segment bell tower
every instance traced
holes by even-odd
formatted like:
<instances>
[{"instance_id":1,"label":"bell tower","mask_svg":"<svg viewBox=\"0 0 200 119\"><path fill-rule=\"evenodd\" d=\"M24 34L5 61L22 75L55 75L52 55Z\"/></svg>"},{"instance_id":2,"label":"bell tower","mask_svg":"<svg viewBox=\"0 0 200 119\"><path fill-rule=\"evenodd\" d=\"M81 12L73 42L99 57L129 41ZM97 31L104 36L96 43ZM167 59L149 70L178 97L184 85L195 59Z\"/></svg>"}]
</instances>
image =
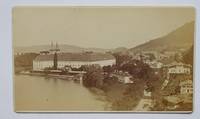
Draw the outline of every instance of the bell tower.
<instances>
[{"instance_id":1,"label":"bell tower","mask_svg":"<svg viewBox=\"0 0 200 119\"><path fill-rule=\"evenodd\" d=\"M50 51L52 55L53 53L53 69L56 70L57 68L58 60L58 56L57 52L61 51L60 50L58 46L58 45L57 41L54 49L53 42L51 42L51 48Z\"/></svg>"}]
</instances>

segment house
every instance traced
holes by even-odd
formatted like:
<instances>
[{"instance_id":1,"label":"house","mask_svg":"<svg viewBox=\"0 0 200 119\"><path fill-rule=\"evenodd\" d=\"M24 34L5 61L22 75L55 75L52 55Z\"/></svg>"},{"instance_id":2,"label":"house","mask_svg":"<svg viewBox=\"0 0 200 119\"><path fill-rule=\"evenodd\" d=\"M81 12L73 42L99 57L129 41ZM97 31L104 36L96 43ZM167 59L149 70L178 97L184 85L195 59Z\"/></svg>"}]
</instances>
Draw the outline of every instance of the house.
<instances>
[{"instance_id":1,"label":"house","mask_svg":"<svg viewBox=\"0 0 200 119\"><path fill-rule=\"evenodd\" d=\"M191 74L191 70L192 66L187 64L179 63L175 63L177 62L170 64L168 67L168 73L171 74Z\"/></svg>"},{"instance_id":2,"label":"house","mask_svg":"<svg viewBox=\"0 0 200 119\"><path fill-rule=\"evenodd\" d=\"M133 78L128 72L118 71L110 75L116 77L117 77L118 81L125 84L132 83L134 83L133 79L132 81Z\"/></svg>"},{"instance_id":3,"label":"house","mask_svg":"<svg viewBox=\"0 0 200 119\"><path fill-rule=\"evenodd\" d=\"M115 75L118 79L118 81L125 84L132 83L133 83L132 78L132 76L128 74L120 74L116 75L115 73Z\"/></svg>"},{"instance_id":4,"label":"house","mask_svg":"<svg viewBox=\"0 0 200 119\"><path fill-rule=\"evenodd\" d=\"M133 109L136 111L150 111L154 106L154 100L152 98L152 92L146 89L144 89L144 94L143 98L139 101L138 105Z\"/></svg>"},{"instance_id":5,"label":"house","mask_svg":"<svg viewBox=\"0 0 200 119\"><path fill-rule=\"evenodd\" d=\"M160 62L159 63L159 59L160 53L159 53L155 51L142 51L141 53L137 53L134 57L133 55L133 59L141 60L145 63L147 64L152 68L156 69L160 69L161 68L163 64Z\"/></svg>"},{"instance_id":6,"label":"house","mask_svg":"<svg viewBox=\"0 0 200 119\"><path fill-rule=\"evenodd\" d=\"M167 58L168 58L170 57L165 54L157 51L143 51L142 54L148 56L150 60L157 60L157 61Z\"/></svg>"},{"instance_id":7,"label":"house","mask_svg":"<svg viewBox=\"0 0 200 119\"><path fill-rule=\"evenodd\" d=\"M187 79L189 80L184 80L180 82L179 87L180 85L180 94L184 95L187 94L185 95L192 94L193 94L193 85L192 80L191 80Z\"/></svg>"},{"instance_id":8,"label":"house","mask_svg":"<svg viewBox=\"0 0 200 119\"><path fill-rule=\"evenodd\" d=\"M155 60L151 61L146 61L145 63L149 65L150 67L154 69L158 69L162 68L163 64L162 63Z\"/></svg>"},{"instance_id":9,"label":"house","mask_svg":"<svg viewBox=\"0 0 200 119\"><path fill-rule=\"evenodd\" d=\"M117 77L119 78L119 82L121 82L125 84L132 83L134 82L131 80L132 76L119 76L121 77Z\"/></svg>"},{"instance_id":10,"label":"house","mask_svg":"<svg viewBox=\"0 0 200 119\"><path fill-rule=\"evenodd\" d=\"M158 54L157 58L155 59L160 60L161 60L170 58L171 57L163 53L159 53L161 54Z\"/></svg>"},{"instance_id":11,"label":"house","mask_svg":"<svg viewBox=\"0 0 200 119\"><path fill-rule=\"evenodd\" d=\"M149 97L150 98L152 94L152 92L145 89L143 93L144 93L144 97Z\"/></svg>"},{"instance_id":12,"label":"house","mask_svg":"<svg viewBox=\"0 0 200 119\"><path fill-rule=\"evenodd\" d=\"M43 53L37 56L33 61L33 70L37 71L38 70L43 70L46 68L50 68L56 66L56 68L60 69L66 67L66 66L70 66L72 68L79 68L83 65L93 65L97 64L101 66L101 67L109 65L114 65L116 61L116 59L111 54L105 53L97 53L89 52L86 52L82 53L47 53Z\"/></svg>"},{"instance_id":13,"label":"house","mask_svg":"<svg viewBox=\"0 0 200 119\"><path fill-rule=\"evenodd\" d=\"M173 63L166 65L163 66L163 71L166 75L168 80L170 77L170 76L177 75L191 75L192 71L191 73L192 69L192 66L190 64L186 64L179 62L173 62Z\"/></svg>"}]
</instances>

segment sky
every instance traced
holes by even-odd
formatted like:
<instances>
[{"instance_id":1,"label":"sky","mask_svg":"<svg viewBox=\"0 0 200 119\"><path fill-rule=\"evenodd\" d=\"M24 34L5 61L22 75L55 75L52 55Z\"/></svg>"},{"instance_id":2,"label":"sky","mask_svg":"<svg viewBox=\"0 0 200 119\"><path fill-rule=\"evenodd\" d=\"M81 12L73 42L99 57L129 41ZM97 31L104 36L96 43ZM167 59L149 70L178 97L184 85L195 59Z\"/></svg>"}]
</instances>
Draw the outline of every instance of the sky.
<instances>
[{"instance_id":1,"label":"sky","mask_svg":"<svg viewBox=\"0 0 200 119\"><path fill-rule=\"evenodd\" d=\"M195 9L191 7L60 7L41 7L43 6L37 7L22 7L18 6L13 8L12 16L13 30L13 46L25 46L46 45L50 45L52 41L53 43L63 44L74 45L86 48L91 47L108 49L120 47L124 47L131 48L148 41L165 35L183 25L187 23L195 20Z\"/></svg>"}]
</instances>

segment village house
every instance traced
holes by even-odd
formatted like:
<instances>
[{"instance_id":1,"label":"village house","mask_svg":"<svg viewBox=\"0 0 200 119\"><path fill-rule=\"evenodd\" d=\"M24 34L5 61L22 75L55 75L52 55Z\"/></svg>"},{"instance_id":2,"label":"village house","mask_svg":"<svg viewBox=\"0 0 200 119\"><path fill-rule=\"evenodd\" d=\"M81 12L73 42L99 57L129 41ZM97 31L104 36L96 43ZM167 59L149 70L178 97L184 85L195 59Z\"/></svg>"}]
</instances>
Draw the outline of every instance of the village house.
<instances>
[{"instance_id":1,"label":"village house","mask_svg":"<svg viewBox=\"0 0 200 119\"><path fill-rule=\"evenodd\" d=\"M191 75L192 67L191 65L182 63L181 62L177 63L179 62L174 62L168 65L164 65L163 68L163 72L165 72L167 76L167 80L168 78L169 80L170 76L177 75Z\"/></svg>"},{"instance_id":2,"label":"village house","mask_svg":"<svg viewBox=\"0 0 200 119\"><path fill-rule=\"evenodd\" d=\"M180 88L180 93L177 95L169 95L164 97L164 98L168 103L169 101L170 106L169 104L167 108L170 109L176 109L179 105L181 103L191 103L192 101L193 88L192 84L192 80L188 79L184 79L182 80L181 80L179 84Z\"/></svg>"},{"instance_id":3,"label":"village house","mask_svg":"<svg viewBox=\"0 0 200 119\"><path fill-rule=\"evenodd\" d=\"M149 65L150 67L154 69L158 69L162 68L163 64L162 63L155 60L151 61L146 61L145 63Z\"/></svg>"},{"instance_id":4,"label":"village house","mask_svg":"<svg viewBox=\"0 0 200 119\"><path fill-rule=\"evenodd\" d=\"M163 53L160 53L157 57L156 59L160 61L161 60L170 58L170 56Z\"/></svg>"},{"instance_id":5,"label":"village house","mask_svg":"<svg viewBox=\"0 0 200 119\"><path fill-rule=\"evenodd\" d=\"M159 53L155 51L144 51L140 53L136 53L133 57L133 59L141 60L145 63L149 65L150 67L154 69L158 69L162 68L163 64L160 62L159 61L160 55L161 57L160 53Z\"/></svg>"},{"instance_id":6,"label":"village house","mask_svg":"<svg viewBox=\"0 0 200 119\"><path fill-rule=\"evenodd\" d=\"M125 83L123 84L133 83L132 79L131 81L132 77L133 76L120 76L119 78L118 76L119 82Z\"/></svg>"},{"instance_id":7,"label":"village house","mask_svg":"<svg viewBox=\"0 0 200 119\"><path fill-rule=\"evenodd\" d=\"M139 111L150 111L152 107L153 109L154 106L154 102L152 98L152 92L146 89L144 89L143 96L143 97L135 108L134 110Z\"/></svg>"},{"instance_id":8,"label":"village house","mask_svg":"<svg viewBox=\"0 0 200 119\"><path fill-rule=\"evenodd\" d=\"M193 94L193 91L192 80L189 79L181 81L179 85L180 87L180 94L184 95L188 95Z\"/></svg>"},{"instance_id":9,"label":"village house","mask_svg":"<svg viewBox=\"0 0 200 119\"><path fill-rule=\"evenodd\" d=\"M190 74L191 72L191 66L189 65L184 64L180 63L176 63L178 64L174 64L170 66L169 65L168 73L171 74Z\"/></svg>"},{"instance_id":10,"label":"village house","mask_svg":"<svg viewBox=\"0 0 200 119\"><path fill-rule=\"evenodd\" d=\"M156 51L143 51L142 54L149 57L151 59L157 60L158 61L162 60L166 58L170 58L168 57L170 56L163 53Z\"/></svg>"},{"instance_id":11,"label":"village house","mask_svg":"<svg viewBox=\"0 0 200 119\"><path fill-rule=\"evenodd\" d=\"M144 97L149 97L149 98L152 96L152 92L145 89L143 93L144 93Z\"/></svg>"},{"instance_id":12,"label":"village house","mask_svg":"<svg viewBox=\"0 0 200 119\"><path fill-rule=\"evenodd\" d=\"M179 85L180 87L180 96L183 100L185 103L192 103L193 99L193 85L192 80L188 79L184 80L182 80Z\"/></svg>"},{"instance_id":13,"label":"village house","mask_svg":"<svg viewBox=\"0 0 200 119\"><path fill-rule=\"evenodd\" d=\"M117 77L118 81L125 84L134 83L133 78L128 72L127 72L120 71L116 72L110 75L116 77Z\"/></svg>"},{"instance_id":14,"label":"village house","mask_svg":"<svg viewBox=\"0 0 200 119\"><path fill-rule=\"evenodd\" d=\"M139 60L141 60L141 54L139 53L135 53L137 54L132 54L132 59Z\"/></svg>"}]
</instances>

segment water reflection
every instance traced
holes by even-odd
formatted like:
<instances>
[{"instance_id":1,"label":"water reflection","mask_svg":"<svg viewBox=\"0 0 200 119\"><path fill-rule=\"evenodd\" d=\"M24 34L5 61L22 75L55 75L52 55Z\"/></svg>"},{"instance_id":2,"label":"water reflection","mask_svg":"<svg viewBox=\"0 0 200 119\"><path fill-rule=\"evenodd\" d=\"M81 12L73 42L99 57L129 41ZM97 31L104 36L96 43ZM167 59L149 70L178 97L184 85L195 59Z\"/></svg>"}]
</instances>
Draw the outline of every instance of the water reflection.
<instances>
[{"instance_id":1,"label":"water reflection","mask_svg":"<svg viewBox=\"0 0 200 119\"><path fill-rule=\"evenodd\" d=\"M78 83L74 83L73 81L64 80L52 78L48 78L35 76L21 75L15 75L14 79L15 81L15 110L18 111L103 111L105 108L107 102L102 100L98 100L98 95L96 95L91 92L86 88Z\"/></svg>"}]
</instances>

